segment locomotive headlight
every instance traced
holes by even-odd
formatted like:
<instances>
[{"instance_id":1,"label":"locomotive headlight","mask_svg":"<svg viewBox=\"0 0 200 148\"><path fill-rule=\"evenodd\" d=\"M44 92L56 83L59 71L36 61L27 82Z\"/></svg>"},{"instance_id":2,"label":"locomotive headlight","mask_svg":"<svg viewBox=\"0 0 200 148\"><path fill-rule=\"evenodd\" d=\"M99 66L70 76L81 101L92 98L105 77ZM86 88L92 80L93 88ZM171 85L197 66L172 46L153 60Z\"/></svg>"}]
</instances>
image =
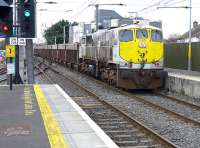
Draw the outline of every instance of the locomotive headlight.
<instances>
[{"instance_id":1,"label":"locomotive headlight","mask_svg":"<svg viewBox=\"0 0 200 148\"><path fill-rule=\"evenodd\" d=\"M154 63L155 67L162 67L163 65L163 60L162 59L158 61L155 61Z\"/></svg>"},{"instance_id":2,"label":"locomotive headlight","mask_svg":"<svg viewBox=\"0 0 200 148\"><path fill-rule=\"evenodd\" d=\"M144 42L139 42L139 47L142 48L146 48L147 46L148 45Z\"/></svg>"}]
</instances>

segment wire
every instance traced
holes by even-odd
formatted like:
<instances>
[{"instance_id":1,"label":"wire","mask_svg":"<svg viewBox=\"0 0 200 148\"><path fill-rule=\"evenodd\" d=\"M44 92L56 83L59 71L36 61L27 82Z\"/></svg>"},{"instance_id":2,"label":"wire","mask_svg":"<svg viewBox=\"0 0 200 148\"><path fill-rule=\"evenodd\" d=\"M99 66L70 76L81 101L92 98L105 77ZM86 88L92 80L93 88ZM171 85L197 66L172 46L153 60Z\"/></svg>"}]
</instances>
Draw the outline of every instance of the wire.
<instances>
[{"instance_id":1,"label":"wire","mask_svg":"<svg viewBox=\"0 0 200 148\"><path fill-rule=\"evenodd\" d=\"M145 7L145 8L140 9L138 12L142 12L147 10L153 7L158 6L164 1L162 0L159 1L153 4L149 4L151 5Z\"/></svg>"},{"instance_id":2,"label":"wire","mask_svg":"<svg viewBox=\"0 0 200 148\"><path fill-rule=\"evenodd\" d=\"M178 4L186 1L187 0L179 0L179 1L172 3L166 6L170 6Z\"/></svg>"},{"instance_id":3,"label":"wire","mask_svg":"<svg viewBox=\"0 0 200 148\"><path fill-rule=\"evenodd\" d=\"M152 12L157 11L158 11L158 9L154 7L159 6L160 6L161 3L164 3L165 6L172 6L176 4L182 3L183 2L187 0L178 0L180 1L174 0L169 0L165 2L164 1L160 1L151 5L152 6L146 7L144 8L139 11L143 13L138 13L141 15ZM174 2L174 3L170 3L172 2ZM173 1L178 1L176 2ZM167 4L169 5L166 5ZM147 11L148 10L150 11Z\"/></svg>"},{"instance_id":4,"label":"wire","mask_svg":"<svg viewBox=\"0 0 200 148\"><path fill-rule=\"evenodd\" d=\"M87 6L86 6L82 9L76 13L71 17L69 18L71 19L78 16L80 14L87 10L89 8L88 3L84 3L84 5L87 4ZM89 3L93 4L97 2L97 0L94 1L96 2L91 2L94 0L90 0ZM81 7L83 6L82 4ZM78 8L78 10L79 10L79 9Z\"/></svg>"},{"instance_id":5,"label":"wire","mask_svg":"<svg viewBox=\"0 0 200 148\"><path fill-rule=\"evenodd\" d=\"M176 0L167 0L169 1L162 3L165 5L166 5Z\"/></svg>"}]
</instances>

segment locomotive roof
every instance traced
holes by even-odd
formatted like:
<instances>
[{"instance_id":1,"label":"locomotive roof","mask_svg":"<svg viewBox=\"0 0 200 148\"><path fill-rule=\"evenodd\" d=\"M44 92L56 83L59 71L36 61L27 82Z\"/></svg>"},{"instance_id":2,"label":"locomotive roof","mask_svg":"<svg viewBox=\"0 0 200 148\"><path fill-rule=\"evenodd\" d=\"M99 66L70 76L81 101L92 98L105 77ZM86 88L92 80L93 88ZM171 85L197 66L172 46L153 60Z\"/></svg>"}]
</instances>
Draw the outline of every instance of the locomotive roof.
<instances>
[{"instance_id":1,"label":"locomotive roof","mask_svg":"<svg viewBox=\"0 0 200 148\"><path fill-rule=\"evenodd\" d=\"M160 30L161 32L162 28L161 30L160 28L149 25L142 25L132 24L134 25L129 25L118 27L120 28L114 28L117 29L124 29L135 28L139 28L152 29Z\"/></svg>"},{"instance_id":2,"label":"locomotive roof","mask_svg":"<svg viewBox=\"0 0 200 148\"><path fill-rule=\"evenodd\" d=\"M94 34L99 34L103 33L107 31L110 31L115 30L113 31L124 29L137 28L137 29L142 28L149 29L153 29L162 31L162 29L152 26L148 25L142 25L134 24L132 25L120 26L120 27L109 29L102 29L97 31L99 32L90 33L92 34L87 34L86 36Z\"/></svg>"}]
</instances>

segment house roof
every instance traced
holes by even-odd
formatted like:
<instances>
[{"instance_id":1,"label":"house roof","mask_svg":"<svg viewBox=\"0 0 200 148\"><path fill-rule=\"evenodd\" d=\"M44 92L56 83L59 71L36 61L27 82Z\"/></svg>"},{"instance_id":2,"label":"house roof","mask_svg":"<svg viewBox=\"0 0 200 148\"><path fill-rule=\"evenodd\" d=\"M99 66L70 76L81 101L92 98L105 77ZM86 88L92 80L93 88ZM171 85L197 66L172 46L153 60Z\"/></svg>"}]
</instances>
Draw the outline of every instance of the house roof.
<instances>
[{"instance_id":1,"label":"house roof","mask_svg":"<svg viewBox=\"0 0 200 148\"><path fill-rule=\"evenodd\" d=\"M99 12L99 21L102 22L103 22L103 20L120 19L124 18L121 16L116 12L112 10L108 10L100 9Z\"/></svg>"},{"instance_id":2,"label":"house roof","mask_svg":"<svg viewBox=\"0 0 200 148\"><path fill-rule=\"evenodd\" d=\"M200 38L200 25L199 25L194 28L193 27L191 31L192 33L192 39L193 37ZM185 33L179 38L183 39L187 39L189 36L189 31Z\"/></svg>"}]
</instances>

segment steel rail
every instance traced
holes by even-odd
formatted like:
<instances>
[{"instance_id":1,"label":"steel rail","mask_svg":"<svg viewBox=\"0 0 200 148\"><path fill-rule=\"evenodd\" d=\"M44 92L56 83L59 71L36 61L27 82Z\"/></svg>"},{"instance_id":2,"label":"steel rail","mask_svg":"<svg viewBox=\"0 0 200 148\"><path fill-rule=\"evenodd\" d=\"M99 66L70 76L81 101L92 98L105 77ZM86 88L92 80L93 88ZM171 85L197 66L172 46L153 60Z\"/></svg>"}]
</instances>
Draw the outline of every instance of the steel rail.
<instances>
[{"instance_id":1,"label":"steel rail","mask_svg":"<svg viewBox=\"0 0 200 148\"><path fill-rule=\"evenodd\" d=\"M2 78L1 80L0 78L0 83L3 82L7 80L7 78Z\"/></svg>"},{"instance_id":2,"label":"steel rail","mask_svg":"<svg viewBox=\"0 0 200 148\"><path fill-rule=\"evenodd\" d=\"M154 103L150 101L149 101L146 99L140 96L134 95L124 91L120 90L117 91L122 92L120 93L124 94L134 99L136 99L150 105L151 106L156 107L154 108L158 108L166 112L170 113L175 116L179 117L179 119L184 120L189 123L191 123L200 127L200 122L192 118L186 116L180 113L178 113L167 108L163 107L156 103Z\"/></svg>"},{"instance_id":3,"label":"steel rail","mask_svg":"<svg viewBox=\"0 0 200 148\"><path fill-rule=\"evenodd\" d=\"M1 68L0 71L0 75L7 73L6 72L6 68Z\"/></svg>"},{"instance_id":4,"label":"steel rail","mask_svg":"<svg viewBox=\"0 0 200 148\"><path fill-rule=\"evenodd\" d=\"M35 69L36 67L44 76L51 84L54 84L54 82L51 78L50 80L49 76L45 73L46 72L42 69L37 65L35 65Z\"/></svg>"},{"instance_id":5,"label":"steel rail","mask_svg":"<svg viewBox=\"0 0 200 148\"><path fill-rule=\"evenodd\" d=\"M192 107L198 110L200 110L200 105L197 105L191 102L176 98L177 97L170 96L163 94L160 92L154 91L154 93L161 96L171 100L174 101L176 101L188 106Z\"/></svg>"}]
</instances>

